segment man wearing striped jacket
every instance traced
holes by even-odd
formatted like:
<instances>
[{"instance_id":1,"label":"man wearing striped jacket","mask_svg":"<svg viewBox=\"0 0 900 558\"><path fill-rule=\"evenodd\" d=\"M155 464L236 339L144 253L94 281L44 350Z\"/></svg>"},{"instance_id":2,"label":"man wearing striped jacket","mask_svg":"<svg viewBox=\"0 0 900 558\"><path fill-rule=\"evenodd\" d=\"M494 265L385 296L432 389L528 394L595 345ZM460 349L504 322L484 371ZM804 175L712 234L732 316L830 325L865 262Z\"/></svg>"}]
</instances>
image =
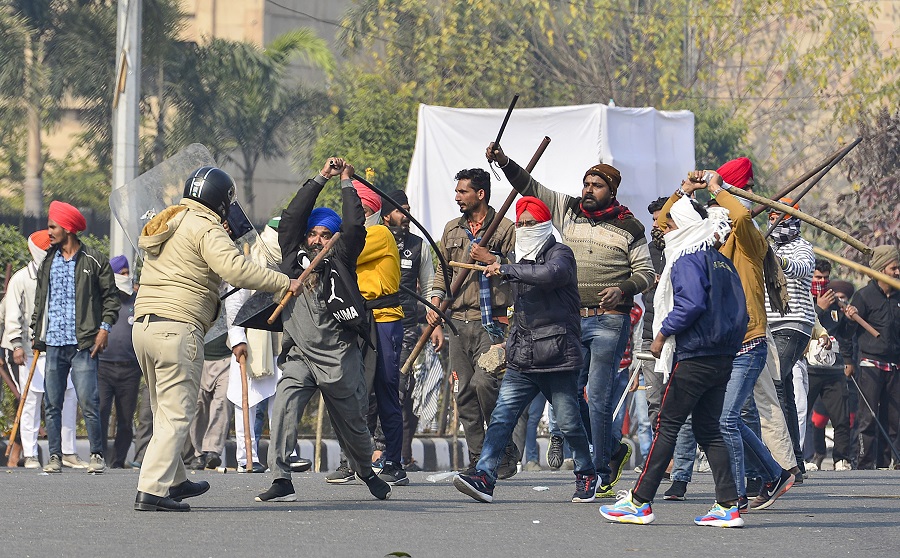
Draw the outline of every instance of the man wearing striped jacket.
<instances>
[{"instance_id":1,"label":"man wearing striped jacket","mask_svg":"<svg viewBox=\"0 0 900 558\"><path fill-rule=\"evenodd\" d=\"M789 299L789 312L783 316L772 310L766 299L768 322L774 338L778 357L781 381L775 383L799 468L804 469L800 439L799 422L792 377L792 371L796 363L803 355L809 343L815 320L815 311L810 291L815 263L815 258L811 244L800 236L800 219L787 216L781 221L781 213L769 212L769 223L777 223L771 236L773 249L780 262L788 283ZM780 202L799 208L790 198L782 198ZM799 474L797 481L802 482Z\"/></svg>"}]
</instances>

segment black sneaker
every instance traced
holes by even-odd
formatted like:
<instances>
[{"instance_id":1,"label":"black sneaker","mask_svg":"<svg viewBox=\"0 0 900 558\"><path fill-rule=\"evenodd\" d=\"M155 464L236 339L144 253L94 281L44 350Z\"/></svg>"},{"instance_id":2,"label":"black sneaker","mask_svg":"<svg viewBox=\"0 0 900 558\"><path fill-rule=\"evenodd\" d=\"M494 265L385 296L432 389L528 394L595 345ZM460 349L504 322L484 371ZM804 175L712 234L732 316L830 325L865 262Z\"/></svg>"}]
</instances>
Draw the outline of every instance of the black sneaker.
<instances>
[{"instance_id":1,"label":"black sneaker","mask_svg":"<svg viewBox=\"0 0 900 558\"><path fill-rule=\"evenodd\" d=\"M216 452L206 452L205 457L205 469L217 469L222 464L222 460L220 454Z\"/></svg>"},{"instance_id":2,"label":"black sneaker","mask_svg":"<svg viewBox=\"0 0 900 558\"><path fill-rule=\"evenodd\" d=\"M193 457L187 465L186 464L187 469L194 470L202 470L206 468L206 455L204 454L202 455Z\"/></svg>"},{"instance_id":3,"label":"black sneaker","mask_svg":"<svg viewBox=\"0 0 900 558\"><path fill-rule=\"evenodd\" d=\"M404 466L404 470L408 472L419 472L423 470L417 463L414 459L413 461L405 465Z\"/></svg>"},{"instance_id":4,"label":"black sneaker","mask_svg":"<svg viewBox=\"0 0 900 558\"><path fill-rule=\"evenodd\" d=\"M738 510L739 514L743 514L747 512L749 503L747 496L739 496L737 503Z\"/></svg>"},{"instance_id":5,"label":"black sneaker","mask_svg":"<svg viewBox=\"0 0 900 558\"><path fill-rule=\"evenodd\" d=\"M349 467L348 463L342 463L336 470L331 472L326 475L326 482L334 484L343 484L353 482L355 478L354 472Z\"/></svg>"},{"instance_id":6,"label":"black sneaker","mask_svg":"<svg viewBox=\"0 0 900 558\"><path fill-rule=\"evenodd\" d=\"M624 442L620 442L619 446L610 460L609 465L611 472L611 478L610 486L614 486L620 479L624 468L628 462L632 452L631 446Z\"/></svg>"},{"instance_id":7,"label":"black sneaker","mask_svg":"<svg viewBox=\"0 0 900 558\"><path fill-rule=\"evenodd\" d=\"M760 490L762 486L762 480L759 478L748 478L746 481L746 496L749 498L754 498L759 495Z\"/></svg>"},{"instance_id":8,"label":"black sneaker","mask_svg":"<svg viewBox=\"0 0 900 558\"><path fill-rule=\"evenodd\" d=\"M286 479L276 479L268 490L254 498L256 502L292 502L297 500L296 494L293 486L290 480Z\"/></svg>"},{"instance_id":9,"label":"black sneaker","mask_svg":"<svg viewBox=\"0 0 900 558\"><path fill-rule=\"evenodd\" d=\"M511 441L506 447L502 458L498 466L497 473L497 479L507 479L513 477L518 471L518 463L521 457L521 454L516 445Z\"/></svg>"},{"instance_id":10,"label":"black sneaker","mask_svg":"<svg viewBox=\"0 0 900 558\"><path fill-rule=\"evenodd\" d=\"M552 435L548 447L546 456L548 465L551 469L559 469L562 465L564 457L563 450L563 437Z\"/></svg>"},{"instance_id":11,"label":"black sneaker","mask_svg":"<svg viewBox=\"0 0 900 558\"><path fill-rule=\"evenodd\" d=\"M576 474L576 490L572 498L572 502L579 503L589 503L595 501L598 478L597 474L584 475L580 474Z\"/></svg>"},{"instance_id":12,"label":"black sneaker","mask_svg":"<svg viewBox=\"0 0 900 558\"><path fill-rule=\"evenodd\" d=\"M776 481L765 483L760 490L758 495L749 505L750 510L761 510L770 507L778 497L782 495L793 486L795 479L794 475L783 469L780 478Z\"/></svg>"},{"instance_id":13,"label":"black sneaker","mask_svg":"<svg viewBox=\"0 0 900 558\"><path fill-rule=\"evenodd\" d=\"M371 494L382 501L390 498L392 490L390 485L381 478L373 471L368 478L355 475L366 484Z\"/></svg>"},{"instance_id":14,"label":"black sneaker","mask_svg":"<svg viewBox=\"0 0 900 558\"><path fill-rule=\"evenodd\" d=\"M684 481L679 481L677 480L672 482L671 486L664 494L664 500L677 501L684 501L685 499L686 490L688 483Z\"/></svg>"},{"instance_id":15,"label":"black sneaker","mask_svg":"<svg viewBox=\"0 0 900 558\"><path fill-rule=\"evenodd\" d=\"M308 459L303 458L296 456L292 456L288 458L289 466L292 472L305 472L311 469L312 465L312 461Z\"/></svg>"},{"instance_id":16,"label":"black sneaker","mask_svg":"<svg viewBox=\"0 0 900 558\"><path fill-rule=\"evenodd\" d=\"M405 486L409 484L409 479L402 467L391 461L385 461L382 469L378 476L387 483L392 486Z\"/></svg>"},{"instance_id":17,"label":"black sneaker","mask_svg":"<svg viewBox=\"0 0 900 558\"><path fill-rule=\"evenodd\" d=\"M467 475L459 474L454 477L453 485L460 491L478 501L488 503L492 502L493 498L494 483L489 480L487 474L481 471L476 471L476 474L471 476Z\"/></svg>"}]
</instances>

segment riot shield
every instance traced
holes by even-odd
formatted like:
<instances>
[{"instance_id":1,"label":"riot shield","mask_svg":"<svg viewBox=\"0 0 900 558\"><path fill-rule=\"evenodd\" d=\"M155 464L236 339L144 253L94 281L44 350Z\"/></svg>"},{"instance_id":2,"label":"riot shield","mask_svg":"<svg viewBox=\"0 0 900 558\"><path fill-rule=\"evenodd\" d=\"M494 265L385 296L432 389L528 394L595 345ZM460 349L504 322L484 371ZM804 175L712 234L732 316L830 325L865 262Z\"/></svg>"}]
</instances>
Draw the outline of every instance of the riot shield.
<instances>
[{"instance_id":1,"label":"riot shield","mask_svg":"<svg viewBox=\"0 0 900 558\"><path fill-rule=\"evenodd\" d=\"M163 162L123 186L112 191L109 204L112 214L123 229L128 239L139 255L138 239L145 224L158 213L167 207L178 203L182 197L185 181L195 169L205 166L216 166L215 160L206 147L200 144L191 144Z\"/></svg>"}]
</instances>

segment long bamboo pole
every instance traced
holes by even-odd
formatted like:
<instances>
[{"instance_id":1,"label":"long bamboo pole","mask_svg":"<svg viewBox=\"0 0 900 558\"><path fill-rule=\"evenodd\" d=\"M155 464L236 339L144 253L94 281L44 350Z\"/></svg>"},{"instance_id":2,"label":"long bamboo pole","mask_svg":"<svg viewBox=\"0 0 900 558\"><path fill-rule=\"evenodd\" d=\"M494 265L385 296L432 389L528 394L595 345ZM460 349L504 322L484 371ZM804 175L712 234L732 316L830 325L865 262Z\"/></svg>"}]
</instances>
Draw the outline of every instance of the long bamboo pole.
<instances>
[{"instance_id":1,"label":"long bamboo pole","mask_svg":"<svg viewBox=\"0 0 900 558\"><path fill-rule=\"evenodd\" d=\"M33 355L33 359L26 382L22 390L12 430L9 437L10 443L7 447L5 454L6 458L10 455L16 435L18 432L25 401L27 397L36 367L38 359L40 355L40 351L35 349Z\"/></svg>"},{"instance_id":2,"label":"long bamboo pole","mask_svg":"<svg viewBox=\"0 0 900 558\"><path fill-rule=\"evenodd\" d=\"M872 249L849 234L833 226L807 214L795 209L792 207L769 199L751 192L737 188L731 188L727 191L734 195L766 206L795 217L838 238L866 255L871 255Z\"/></svg>"}]
</instances>

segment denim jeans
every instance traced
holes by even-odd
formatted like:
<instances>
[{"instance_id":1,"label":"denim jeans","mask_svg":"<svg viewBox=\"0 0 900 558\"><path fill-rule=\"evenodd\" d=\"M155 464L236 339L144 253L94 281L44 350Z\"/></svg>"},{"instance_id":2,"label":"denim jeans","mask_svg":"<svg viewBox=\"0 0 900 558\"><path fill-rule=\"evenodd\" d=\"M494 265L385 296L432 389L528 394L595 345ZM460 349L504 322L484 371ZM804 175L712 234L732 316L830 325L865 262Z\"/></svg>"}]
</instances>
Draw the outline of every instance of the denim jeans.
<instances>
[{"instance_id":1,"label":"denim jeans","mask_svg":"<svg viewBox=\"0 0 900 558\"><path fill-rule=\"evenodd\" d=\"M631 418L636 427L640 450L642 458L645 458L652 442L652 429L650 424L646 394L646 390L638 390L632 394L630 409L631 409ZM639 384L644 385L642 377Z\"/></svg>"},{"instance_id":2,"label":"denim jeans","mask_svg":"<svg viewBox=\"0 0 900 558\"><path fill-rule=\"evenodd\" d=\"M619 370L614 379L614 384L612 398L613 406L613 410L620 399L627 389L630 377L630 372L628 368L624 368ZM628 411L628 396L626 396L626 400L619 412L612 420L612 436L613 442L612 451L614 452L622 438L625 415Z\"/></svg>"},{"instance_id":3,"label":"denim jeans","mask_svg":"<svg viewBox=\"0 0 900 558\"><path fill-rule=\"evenodd\" d=\"M551 436L555 436L562 437L562 433L557 423L555 413L555 412L551 403L548 408L548 426ZM568 459L572 457L572 452L565 440L563 442L563 453L564 459ZM586 409L586 402L582 395L579 402L579 407L581 410L582 404ZM588 427L585 426L588 437L589 444L589 448L592 454L592 449L590 441L590 432ZM585 414L582 412L582 420L584 421Z\"/></svg>"},{"instance_id":4,"label":"denim jeans","mask_svg":"<svg viewBox=\"0 0 900 558\"><path fill-rule=\"evenodd\" d=\"M776 389L785 417L786 423L791 439L797 463L801 470L805 471L800 440L799 423L792 374L794 364L802 357L810 341L810 335L800 331L787 329L772 332L778 355L781 381L776 383Z\"/></svg>"},{"instance_id":5,"label":"denim jeans","mask_svg":"<svg viewBox=\"0 0 900 558\"><path fill-rule=\"evenodd\" d=\"M584 357L584 370L588 372L587 385L587 404L589 409L591 437L593 441L593 461L602 485L609 485L611 474L609 462L618 441L613 435L612 412L617 401L613 399L616 375L630 334L630 317L624 314L605 314L582 319L582 342Z\"/></svg>"},{"instance_id":6,"label":"denim jeans","mask_svg":"<svg viewBox=\"0 0 900 558\"><path fill-rule=\"evenodd\" d=\"M543 394L538 394L532 401L528 408L528 414L525 434L524 455L523 464L532 461L540 463L540 459L537 441L537 428L543 415L547 400Z\"/></svg>"},{"instance_id":7,"label":"denim jeans","mask_svg":"<svg viewBox=\"0 0 900 558\"><path fill-rule=\"evenodd\" d=\"M675 448L673 456L673 463L671 477L671 481L680 481L688 483L692 482L692 475L697 454L697 442L694 435L692 419L693 415L689 415L679 431L677 436Z\"/></svg>"},{"instance_id":8,"label":"denim jeans","mask_svg":"<svg viewBox=\"0 0 900 558\"><path fill-rule=\"evenodd\" d=\"M45 402L46 412L45 423L50 455L62 455L61 438L61 415L68 378L70 372L87 430L91 454L103 454L105 445L100 417L100 406L98 382L98 359L90 357L90 349L80 350L76 345L48 346L46 351L45 380Z\"/></svg>"},{"instance_id":9,"label":"denim jeans","mask_svg":"<svg viewBox=\"0 0 900 558\"><path fill-rule=\"evenodd\" d=\"M773 459L769 451L759 438L744 422L741 417L741 411L751 394L766 361L767 345L764 341L751 350L734 358L731 375L727 386L720 423L723 439L727 447L738 494L742 496L746 496L745 477L745 459L757 467L764 481L770 482L779 478L782 470L781 466Z\"/></svg>"},{"instance_id":10,"label":"denim jeans","mask_svg":"<svg viewBox=\"0 0 900 558\"><path fill-rule=\"evenodd\" d=\"M485 435L480 458L476 466L478 470L486 473L491 480L495 481L498 466L515 426L525 409L534 399L537 394L541 393L553 404L561 432L573 451L576 474L594 474L595 470L588 447L588 438L582 423L579 406L575 396L575 390L577 382L577 372L533 373L522 373L512 368L508 368L501 385L497 401L491 416L489 425Z\"/></svg>"}]
</instances>

